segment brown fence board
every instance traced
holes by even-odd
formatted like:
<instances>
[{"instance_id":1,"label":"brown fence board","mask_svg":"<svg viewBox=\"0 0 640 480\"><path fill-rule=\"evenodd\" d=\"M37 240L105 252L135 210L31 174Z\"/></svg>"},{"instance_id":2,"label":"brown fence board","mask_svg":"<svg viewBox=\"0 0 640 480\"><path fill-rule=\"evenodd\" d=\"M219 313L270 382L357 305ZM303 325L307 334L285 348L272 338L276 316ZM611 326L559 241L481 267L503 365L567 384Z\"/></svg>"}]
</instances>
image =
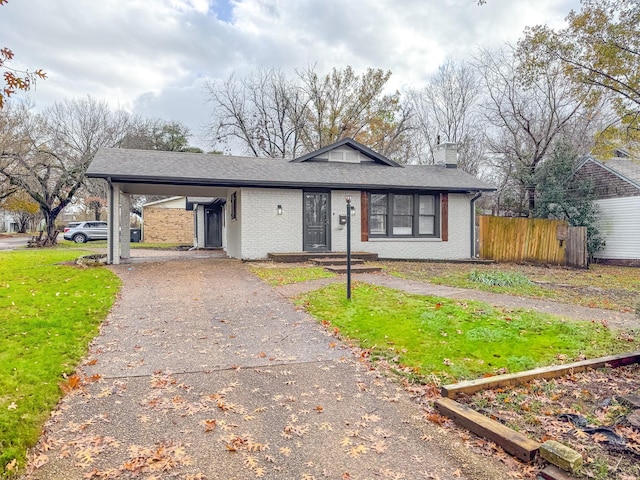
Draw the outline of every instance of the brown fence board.
<instances>
[{"instance_id":1,"label":"brown fence board","mask_svg":"<svg viewBox=\"0 0 640 480\"><path fill-rule=\"evenodd\" d=\"M568 227L566 222L560 220L483 216L479 216L479 254L482 259L509 262L524 262L556 264L584 268L588 267L588 257L586 245L586 227Z\"/></svg>"},{"instance_id":2,"label":"brown fence board","mask_svg":"<svg viewBox=\"0 0 640 480\"><path fill-rule=\"evenodd\" d=\"M480 234L480 258L500 261L527 262L561 264L565 264L565 254L566 242L557 239L558 225L566 225L566 223L558 220L479 216Z\"/></svg>"},{"instance_id":3,"label":"brown fence board","mask_svg":"<svg viewBox=\"0 0 640 480\"><path fill-rule=\"evenodd\" d=\"M588 266L587 239L587 231L586 227L569 227L567 233L566 260L566 265L574 267L585 268Z\"/></svg>"}]
</instances>

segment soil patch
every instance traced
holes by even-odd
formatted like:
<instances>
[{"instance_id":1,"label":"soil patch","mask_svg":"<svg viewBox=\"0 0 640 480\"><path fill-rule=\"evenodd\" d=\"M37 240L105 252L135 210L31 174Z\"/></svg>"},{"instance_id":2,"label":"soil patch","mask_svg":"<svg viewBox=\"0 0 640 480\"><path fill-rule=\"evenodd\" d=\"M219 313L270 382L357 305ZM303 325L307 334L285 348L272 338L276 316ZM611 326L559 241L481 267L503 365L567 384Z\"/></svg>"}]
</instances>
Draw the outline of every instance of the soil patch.
<instances>
[{"instance_id":1,"label":"soil patch","mask_svg":"<svg viewBox=\"0 0 640 480\"><path fill-rule=\"evenodd\" d=\"M603 479L608 478L626 480L640 478L640 425L636 424L637 409L624 398L640 394L640 364L613 369L607 368L567 375L553 380L536 380L525 385L506 389L485 390L470 396L461 395L456 400L469 406L493 419L499 421L541 443L551 439L567 445L582 454L584 462L583 475L587 478Z\"/></svg>"}]
</instances>

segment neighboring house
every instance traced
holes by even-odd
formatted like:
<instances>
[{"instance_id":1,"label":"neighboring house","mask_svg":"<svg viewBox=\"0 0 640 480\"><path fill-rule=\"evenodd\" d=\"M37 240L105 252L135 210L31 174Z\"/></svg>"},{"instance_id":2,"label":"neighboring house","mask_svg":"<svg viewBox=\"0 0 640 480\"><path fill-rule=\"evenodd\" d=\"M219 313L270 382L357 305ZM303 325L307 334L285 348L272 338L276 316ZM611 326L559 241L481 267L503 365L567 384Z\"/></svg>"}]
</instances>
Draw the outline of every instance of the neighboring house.
<instances>
[{"instance_id":1,"label":"neighboring house","mask_svg":"<svg viewBox=\"0 0 640 480\"><path fill-rule=\"evenodd\" d=\"M56 222L61 229L65 225L71 222L81 221L92 220L94 219L93 215L88 215L84 206L82 203L78 203L74 202L67 205L62 211L57 218Z\"/></svg>"},{"instance_id":2,"label":"neighboring house","mask_svg":"<svg viewBox=\"0 0 640 480\"><path fill-rule=\"evenodd\" d=\"M576 168L575 177L582 179L588 179L592 181L595 189L596 201L600 211L599 218L599 227L605 241L605 245L603 249L595 254L595 258L604 263L627 265L640 265L640 161L630 158L620 151L619 156L606 161L601 161L589 156L583 159Z\"/></svg>"},{"instance_id":3,"label":"neighboring house","mask_svg":"<svg viewBox=\"0 0 640 480\"><path fill-rule=\"evenodd\" d=\"M174 196L169 198L147 203L142 206L142 241L152 243L169 243L192 244L194 236L194 216L192 212L187 211L187 201L185 196Z\"/></svg>"},{"instance_id":4,"label":"neighboring house","mask_svg":"<svg viewBox=\"0 0 640 480\"><path fill-rule=\"evenodd\" d=\"M271 253L346 251L346 230L343 217L346 213L346 196L350 197L355 215L352 219L352 250L376 253L382 258L403 259L460 259L474 257L474 202L481 194L494 188L457 168L457 152L455 144L438 145L435 165L400 165L351 139L345 139L293 160L106 148L99 149L87 172L88 177L108 179L109 183L110 236L108 252L109 261L115 263L129 256L129 236L116 234L127 219L123 212L128 212L131 194L158 194L221 199L219 229L229 257L245 259L264 259Z\"/></svg>"},{"instance_id":5,"label":"neighboring house","mask_svg":"<svg viewBox=\"0 0 640 480\"><path fill-rule=\"evenodd\" d=\"M0 208L0 232L11 232L9 233L17 232L19 227L17 220L14 217L12 213Z\"/></svg>"}]
</instances>

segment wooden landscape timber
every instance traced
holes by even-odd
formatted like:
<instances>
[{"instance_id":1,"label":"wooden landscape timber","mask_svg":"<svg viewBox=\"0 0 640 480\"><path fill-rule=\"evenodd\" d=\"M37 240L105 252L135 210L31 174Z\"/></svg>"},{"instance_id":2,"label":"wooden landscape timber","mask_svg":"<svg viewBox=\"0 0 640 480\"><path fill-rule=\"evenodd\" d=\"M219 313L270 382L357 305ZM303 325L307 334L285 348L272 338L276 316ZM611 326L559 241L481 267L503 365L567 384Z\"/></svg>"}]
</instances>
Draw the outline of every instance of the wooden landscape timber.
<instances>
[{"instance_id":1,"label":"wooden landscape timber","mask_svg":"<svg viewBox=\"0 0 640 480\"><path fill-rule=\"evenodd\" d=\"M442 414L452 419L458 424L464 427L470 431L495 443L508 453L527 463L531 462L535 457L541 444L530 439L524 435L492 419L486 417L467 406L448 398L441 398L435 401L435 408Z\"/></svg>"},{"instance_id":2,"label":"wooden landscape timber","mask_svg":"<svg viewBox=\"0 0 640 480\"><path fill-rule=\"evenodd\" d=\"M469 407L453 400L458 394L463 393L469 395L481 390L519 385L535 379L542 379L556 378L566 374L604 367L616 368L640 362L640 351L615 355L556 366L545 367L514 374L508 374L457 383L441 387L441 393L443 397L434 402L435 407L441 414L450 418L459 425L476 434L494 442L508 453L526 462L531 462L539 452L540 444L518 432L492 419L488 418Z\"/></svg>"},{"instance_id":3,"label":"wooden landscape timber","mask_svg":"<svg viewBox=\"0 0 640 480\"><path fill-rule=\"evenodd\" d=\"M455 398L458 394L463 393L469 395L484 389L488 389L519 385L535 379L545 379L556 378L569 373L575 373L584 371L588 369L597 369L605 366L616 367L628 365L636 363L640 363L640 351L614 355L587 360L561 365L545 367L512 374L505 374L447 385L441 387L441 396L448 398Z\"/></svg>"}]
</instances>

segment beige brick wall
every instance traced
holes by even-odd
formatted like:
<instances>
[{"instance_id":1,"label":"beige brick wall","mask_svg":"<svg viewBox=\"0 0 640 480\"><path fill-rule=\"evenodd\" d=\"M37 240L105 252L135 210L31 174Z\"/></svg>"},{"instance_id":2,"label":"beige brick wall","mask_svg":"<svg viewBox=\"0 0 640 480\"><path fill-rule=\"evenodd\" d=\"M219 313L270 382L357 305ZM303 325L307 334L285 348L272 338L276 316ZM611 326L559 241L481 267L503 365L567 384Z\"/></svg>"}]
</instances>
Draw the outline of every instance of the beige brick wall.
<instances>
[{"instance_id":1,"label":"beige brick wall","mask_svg":"<svg viewBox=\"0 0 640 480\"><path fill-rule=\"evenodd\" d=\"M194 225L193 212L180 209L176 209L145 207L144 212L143 239L146 243L179 243L192 245L194 237Z\"/></svg>"}]
</instances>

